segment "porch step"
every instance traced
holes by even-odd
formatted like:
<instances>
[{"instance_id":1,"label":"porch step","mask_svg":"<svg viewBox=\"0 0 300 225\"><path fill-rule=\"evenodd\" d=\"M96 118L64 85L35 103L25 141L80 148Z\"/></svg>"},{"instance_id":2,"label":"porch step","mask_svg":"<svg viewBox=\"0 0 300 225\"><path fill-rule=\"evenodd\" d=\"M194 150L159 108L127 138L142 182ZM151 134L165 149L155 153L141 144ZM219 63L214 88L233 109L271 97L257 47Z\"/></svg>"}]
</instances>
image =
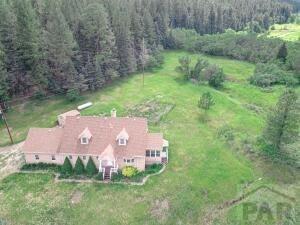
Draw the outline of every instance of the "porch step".
<instances>
[{"instance_id":1,"label":"porch step","mask_svg":"<svg viewBox=\"0 0 300 225\"><path fill-rule=\"evenodd\" d=\"M162 164L167 164L168 163L168 159L164 157L164 158L161 159Z\"/></svg>"}]
</instances>

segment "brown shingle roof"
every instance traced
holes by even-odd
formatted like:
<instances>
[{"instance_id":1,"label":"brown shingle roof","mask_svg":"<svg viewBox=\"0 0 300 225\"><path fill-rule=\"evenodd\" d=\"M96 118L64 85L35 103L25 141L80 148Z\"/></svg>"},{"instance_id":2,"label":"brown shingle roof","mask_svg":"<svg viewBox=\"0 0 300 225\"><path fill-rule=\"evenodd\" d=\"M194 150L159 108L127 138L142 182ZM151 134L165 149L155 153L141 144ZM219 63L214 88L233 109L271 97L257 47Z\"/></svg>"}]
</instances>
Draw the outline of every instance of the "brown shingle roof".
<instances>
[{"instance_id":1,"label":"brown shingle roof","mask_svg":"<svg viewBox=\"0 0 300 225\"><path fill-rule=\"evenodd\" d=\"M61 128L51 128L53 129L45 128L31 128L29 131L27 138L24 145L22 149L24 153L48 153L50 154L55 153L58 151L61 140L61 138L63 134L63 129Z\"/></svg>"},{"instance_id":2,"label":"brown shingle roof","mask_svg":"<svg viewBox=\"0 0 300 225\"><path fill-rule=\"evenodd\" d=\"M163 148L163 134L159 133L149 133L147 136L147 144L146 149L152 150L150 149L157 150L162 150Z\"/></svg>"},{"instance_id":3,"label":"brown shingle roof","mask_svg":"<svg viewBox=\"0 0 300 225\"><path fill-rule=\"evenodd\" d=\"M121 157L144 156L146 149L154 149L158 150L162 149L163 143L163 134L148 134L148 129L147 120L143 118L129 118L111 117L105 118L99 117L73 116L66 118L66 122L64 128L44 129L30 129L24 148L24 152L36 152L70 154L74 154L101 155L110 144L116 157ZM126 146L119 146L116 137L125 129L129 137L130 137ZM92 136L88 144L86 145L81 144L79 137L87 127ZM50 133L49 130L53 130Z\"/></svg>"}]
</instances>

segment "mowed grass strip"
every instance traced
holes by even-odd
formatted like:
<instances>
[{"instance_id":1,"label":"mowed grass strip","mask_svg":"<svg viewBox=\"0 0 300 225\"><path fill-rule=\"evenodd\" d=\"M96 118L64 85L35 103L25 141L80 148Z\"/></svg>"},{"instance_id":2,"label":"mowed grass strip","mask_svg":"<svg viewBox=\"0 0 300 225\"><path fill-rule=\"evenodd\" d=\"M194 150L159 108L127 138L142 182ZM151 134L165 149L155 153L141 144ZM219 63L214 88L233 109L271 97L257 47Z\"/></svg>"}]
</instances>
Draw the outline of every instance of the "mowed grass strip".
<instances>
[{"instance_id":1,"label":"mowed grass strip","mask_svg":"<svg viewBox=\"0 0 300 225\"><path fill-rule=\"evenodd\" d=\"M248 138L255 138L262 131L266 112L257 114L245 107L245 103L256 104L266 110L275 104L282 88L275 88L274 92L266 93L248 84L247 79L251 74L254 68L252 64L221 58L205 57L223 67L224 71L231 76L233 81L226 81L224 90L216 90L204 85L197 85L184 81L183 76L175 71L179 57L188 53L177 51L170 51L165 53L165 62L162 68L146 75L145 85L143 88L141 73L116 81L112 85L97 92L86 94L83 101L76 103L68 103L61 98L52 99L44 102L30 102L13 109L7 116L12 123L14 135L18 134L18 140L24 139L28 128L33 126L44 127L53 126L57 114L73 108L80 103L88 100L93 102L94 106L82 112L85 115L108 114L112 107L117 109L120 116L126 116L127 110L146 101L159 97L163 101L175 106L158 124L151 124L150 130L163 132L170 143L170 161L164 173L149 180L145 186L137 187L123 185L59 184L55 183L50 175L42 175L16 174L8 177L0 182L0 216L13 224L148 224L199 224L208 210L223 202L236 197L241 190L239 188L242 184L256 180L261 177L268 183L273 183L285 175L285 167L274 174L267 173L272 167L266 169L262 163L260 166L246 158L242 153L218 138L217 132L220 127L229 124L235 132L236 147L244 140ZM202 111L197 107L197 102L202 93L210 90L216 103L208 113L206 123L201 120ZM75 205L71 204L72 194L77 190L83 193L81 201ZM195 61L199 55L191 55ZM2 140L2 144L8 143Z\"/></svg>"}]
</instances>

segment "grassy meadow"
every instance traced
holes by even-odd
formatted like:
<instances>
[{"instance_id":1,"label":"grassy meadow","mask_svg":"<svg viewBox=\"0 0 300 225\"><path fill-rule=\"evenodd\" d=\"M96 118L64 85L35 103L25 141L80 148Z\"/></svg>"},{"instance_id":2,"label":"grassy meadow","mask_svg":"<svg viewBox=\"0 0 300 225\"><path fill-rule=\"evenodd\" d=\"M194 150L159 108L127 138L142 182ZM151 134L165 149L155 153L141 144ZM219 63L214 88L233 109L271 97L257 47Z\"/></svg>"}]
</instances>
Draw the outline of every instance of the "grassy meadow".
<instances>
[{"instance_id":1,"label":"grassy meadow","mask_svg":"<svg viewBox=\"0 0 300 225\"><path fill-rule=\"evenodd\" d=\"M280 38L287 41L299 41L300 39L300 24L292 23L288 24L275 24L273 27L276 29L272 30L271 27L269 31L268 37L275 37Z\"/></svg>"},{"instance_id":2,"label":"grassy meadow","mask_svg":"<svg viewBox=\"0 0 300 225\"><path fill-rule=\"evenodd\" d=\"M296 178L292 171L282 165L275 165L246 152L246 148L262 131L267 113L276 102L284 87L277 86L269 93L249 84L247 80L254 70L254 65L244 62L215 57L204 57L223 68L228 77L223 90L216 90L204 85L199 85L188 82L175 69L178 64L178 57L189 53L178 51L165 51L165 64L161 68L146 74L145 83L143 88L141 73L120 80L97 92L85 94L81 102L69 103L59 97L41 102L35 101L25 103L13 108L7 115L15 139L19 141L24 139L29 127L50 127L55 125L56 116L86 101L92 101L94 106L82 112L83 115L99 115L108 114L112 108L117 108L119 116L126 116L126 111L153 98L157 102L162 102L175 106L157 123L150 124L150 130L163 132L170 143L170 161L165 172L158 176L152 178L143 186L134 186L107 184L84 184L54 183L52 174L14 174L0 181L0 217L12 224L79 224L126 224L130 225L139 224L244 224L237 219L241 217L241 210L230 209L219 213L216 206L237 197L251 187L263 184L274 185L283 190L288 186L291 194L294 190ZM215 99L215 103L203 121L203 113L197 106L198 99L205 91L210 91ZM226 126L232 130L234 140L228 143L217 135ZM83 192L83 196L79 204L71 204L70 199L75 191ZM5 145L9 140L1 126L0 135L0 144ZM195 61L199 55L192 55Z\"/></svg>"}]
</instances>

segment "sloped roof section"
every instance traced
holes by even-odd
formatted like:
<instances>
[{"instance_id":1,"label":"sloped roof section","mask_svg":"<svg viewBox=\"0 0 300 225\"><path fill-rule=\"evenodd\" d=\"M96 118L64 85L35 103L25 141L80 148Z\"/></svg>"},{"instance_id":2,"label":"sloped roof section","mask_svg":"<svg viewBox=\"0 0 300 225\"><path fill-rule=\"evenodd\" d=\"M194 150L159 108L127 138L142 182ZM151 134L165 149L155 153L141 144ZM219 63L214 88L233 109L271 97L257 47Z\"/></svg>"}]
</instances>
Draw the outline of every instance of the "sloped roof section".
<instances>
[{"instance_id":1,"label":"sloped roof section","mask_svg":"<svg viewBox=\"0 0 300 225\"><path fill-rule=\"evenodd\" d=\"M163 148L164 143L163 134L159 133L149 133L147 136L147 145L146 149L153 150L162 150Z\"/></svg>"},{"instance_id":2,"label":"sloped roof section","mask_svg":"<svg viewBox=\"0 0 300 225\"><path fill-rule=\"evenodd\" d=\"M59 151L60 153L71 154L84 154L101 155L110 144L115 151L115 157L123 157L135 155L140 156L144 156L147 142L148 128L146 119L140 118L108 117L108 118L89 116L84 116L80 117L67 117L61 144ZM82 132L87 126L93 137L88 145L82 145L78 138ZM119 146L115 138L119 135L124 127L130 140L126 146Z\"/></svg>"},{"instance_id":3,"label":"sloped roof section","mask_svg":"<svg viewBox=\"0 0 300 225\"><path fill-rule=\"evenodd\" d=\"M92 136L92 135L89 129L88 128L87 126L83 131L78 137L79 139L84 138L88 138L89 140Z\"/></svg>"},{"instance_id":4,"label":"sloped roof section","mask_svg":"<svg viewBox=\"0 0 300 225\"><path fill-rule=\"evenodd\" d=\"M125 139L128 140L129 138L129 136L125 128L122 129L122 130L118 135L116 139L117 140L121 139Z\"/></svg>"},{"instance_id":5,"label":"sloped roof section","mask_svg":"<svg viewBox=\"0 0 300 225\"><path fill-rule=\"evenodd\" d=\"M109 144L105 149L100 156L101 159L104 160L114 160L115 158L114 151L113 147Z\"/></svg>"},{"instance_id":6,"label":"sloped roof section","mask_svg":"<svg viewBox=\"0 0 300 225\"><path fill-rule=\"evenodd\" d=\"M29 131L27 138L24 145L22 149L24 153L42 153L53 154L58 152L61 141L61 139L63 135L63 128L31 128Z\"/></svg>"}]
</instances>

